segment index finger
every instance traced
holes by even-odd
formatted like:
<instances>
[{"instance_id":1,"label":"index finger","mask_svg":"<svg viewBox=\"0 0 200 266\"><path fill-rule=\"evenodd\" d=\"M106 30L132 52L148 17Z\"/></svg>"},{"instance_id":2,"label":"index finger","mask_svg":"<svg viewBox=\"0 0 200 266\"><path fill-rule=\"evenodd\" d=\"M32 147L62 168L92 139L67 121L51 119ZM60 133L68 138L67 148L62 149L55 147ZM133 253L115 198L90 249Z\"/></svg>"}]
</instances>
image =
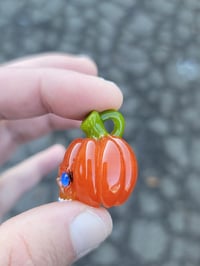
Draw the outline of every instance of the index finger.
<instances>
[{"instance_id":1,"label":"index finger","mask_svg":"<svg viewBox=\"0 0 200 266\"><path fill-rule=\"evenodd\" d=\"M27 68L1 68L0 73L0 119L11 119L28 118L43 115L49 113L53 113L65 118L76 119L82 119L89 111L94 110L101 111L107 109L117 109L121 106L122 100L122 94L119 88L113 83L97 77L71 71L59 69L45 68Z\"/></svg>"}]
</instances>

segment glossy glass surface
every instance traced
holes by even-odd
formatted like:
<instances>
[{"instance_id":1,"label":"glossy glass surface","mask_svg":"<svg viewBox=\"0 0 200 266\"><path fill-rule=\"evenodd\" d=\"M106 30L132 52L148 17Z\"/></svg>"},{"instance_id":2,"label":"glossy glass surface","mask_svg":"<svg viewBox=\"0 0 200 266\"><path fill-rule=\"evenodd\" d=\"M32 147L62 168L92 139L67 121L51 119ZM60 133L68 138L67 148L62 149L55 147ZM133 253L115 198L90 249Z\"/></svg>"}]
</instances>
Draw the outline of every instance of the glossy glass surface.
<instances>
[{"instance_id":1,"label":"glossy glass surface","mask_svg":"<svg viewBox=\"0 0 200 266\"><path fill-rule=\"evenodd\" d=\"M127 199L133 190L135 186L137 178L137 163L135 155L131 147L123 139L112 136L106 136L96 140L91 138L74 140L69 147L66 152L64 159L59 168L59 176L57 180L60 190L60 199L75 199L95 207L102 205L108 208L114 206L123 204ZM64 187L60 181L63 172L70 172L74 178L67 187Z\"/></svg>"}]
</instances>

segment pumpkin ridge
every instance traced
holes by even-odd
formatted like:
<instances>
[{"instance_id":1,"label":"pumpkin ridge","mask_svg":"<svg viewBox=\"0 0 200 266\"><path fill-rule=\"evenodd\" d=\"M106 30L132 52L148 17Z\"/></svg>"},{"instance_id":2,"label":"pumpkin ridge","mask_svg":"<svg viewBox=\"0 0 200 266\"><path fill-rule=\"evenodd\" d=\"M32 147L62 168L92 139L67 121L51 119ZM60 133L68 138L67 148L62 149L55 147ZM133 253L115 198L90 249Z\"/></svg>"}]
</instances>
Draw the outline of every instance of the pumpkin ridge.
<instances>
[{"instance_id":1,"label":"pumpkin ridge","mask_svg":"<svg viewBox=\"0 0 200 266\"><path fill-rule=\"evenodd\" d=\"M123 182L124 176L124 172L122 171L122 167L124 163L122 159L122 153L120 149L120 147L115 141L115 137L109 136L109 139L107 136L106 144L103 150L103 155L106 159L108 161L102 163L103 166L102 185L104 192L102 195L102 202L104 206L109 207L116 205L117 200L120 196L120 192L122 187L121 184L121 179ZM113 175L116 170L116 176L111 176ZM118 163L118 165L114 165L114 163ZM116 162L112 161L114 160L118 161ZM115 154L111 153L115 152Z\"/></svg>"},{"instance_id":2,"label":"pumpkin ridge","mask_svg":"<svg viewBox=\"0 0 200 266\"><path fill-rule=\"evenodd\" d=\"M91 202L93 202L93 204L95 204L99 205L98 202L97 194L97 190L95 181L96 177L96 162L95 158L96 150L96 142L94 139L90 138L87 143L87 151L89 147L89 145L91 146L90 149L92 153L92 155L90 159L88 158L89 154L86 157L86 166L87 172L86 170L87 180L87 184L89 197Z\"/></svg>"},{"instance_id":3,"label":"pumpkin ridge","mask_svg":"<svg viewBox=\"0 0 200 266\"><path fill-rule=\"evenodd\" d=\"M108 137L103 137L97 140L96 141L96 147L97 153L95 158L96 160L96 171L95 176L97 192L98 200L100 203L101 205L103 202L103 193L104 193L102 185L103 176L104 172L103 169L104 167L102 161L103 152L106 145L106 142Z\"/></svg>"},{"instance_id":4,"label":"pumpkin ridge","mask_svg":"<svg viewBox=\"0 0 200 266\"><path fill-rule=\"evenodd\" d=\"M128 198L130 194L133 190L135 187L137 181L138 169L137 163L135 155L133 151L126 141L122 139L118 139L117 142L119 142L123 144L124 145L119 145L124 148L122 149L123 155L123 157L126 157L126 161L125 165L126 171L126 178L125 183L124 190L121 197L122 201L124 201L125 202ZM130 175L128 178L127 168L129 172L130 170ZM126 179L129 178L129 180Z\"/></svg>"}]
</instances>

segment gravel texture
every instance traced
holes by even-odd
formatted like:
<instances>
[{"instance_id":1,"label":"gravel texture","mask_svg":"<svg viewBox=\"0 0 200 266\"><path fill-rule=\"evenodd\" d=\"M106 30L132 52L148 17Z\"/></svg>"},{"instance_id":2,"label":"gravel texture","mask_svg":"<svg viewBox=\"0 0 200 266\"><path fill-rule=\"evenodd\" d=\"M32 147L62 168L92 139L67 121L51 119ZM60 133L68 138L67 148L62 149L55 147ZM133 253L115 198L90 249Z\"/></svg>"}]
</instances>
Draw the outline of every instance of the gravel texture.
<instances>
[{"instance_id":1,"label":"gravel texture","mask_svg":"<svg viewBox=\"0 0 200 266\"><path fill-rule=\"evenodd\" d=\"M114 231L110 238L97 250L74 265L80 266L89 265L164 266L200 266L200 138L200 125L199 121L200 113L200 54L199 50L200 40L200 0L113 0L109 1L87 0L59 0L55 1L39 0L20 1L8 0L0 2L0 27L1 31L0 54L1 62L21 56L48 51L59 51L77 54L87 54L97 62L100 75L117 83L121 88L124 94L124 104L121 110L126 118L127 124L125 137L135 150L139 161L140 173L137 188L128 202L123 206L111 209L114 222ZM56 200L57 196L57 188L55 182L56 173L52 173L38 186L22 198L8 216L13 215L37 205ZM16 152L3 169L54 143L62 143L67 146L74 137L80 135L78 131L56 133L24 146Z\"/></svg>"}]
</instances>

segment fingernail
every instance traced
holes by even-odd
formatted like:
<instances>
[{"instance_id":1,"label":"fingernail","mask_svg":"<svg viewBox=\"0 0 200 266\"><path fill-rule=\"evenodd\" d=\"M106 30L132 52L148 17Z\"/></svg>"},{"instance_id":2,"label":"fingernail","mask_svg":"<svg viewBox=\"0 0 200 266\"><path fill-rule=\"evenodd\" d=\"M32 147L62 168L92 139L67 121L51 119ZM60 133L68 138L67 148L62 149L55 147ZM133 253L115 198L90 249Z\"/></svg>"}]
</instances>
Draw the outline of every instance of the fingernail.
<instances>
[{"instance_id":1,"label":"fingernail","mask_svg":"<svg viewBox=\"0 0 200 266\"><path fill-rule=\"evenodd\" d=\"M70 231L72 244L75 252L76 254L76 259L80 258L88 253L92 250L99 246L102 241L104 241L111 232L112 228L112 223L111 219L109 215L101 215L101 217L94 212L90 210L87 210L77 216L72 222L70 226Z\"/></svg>"}]
</instances>

